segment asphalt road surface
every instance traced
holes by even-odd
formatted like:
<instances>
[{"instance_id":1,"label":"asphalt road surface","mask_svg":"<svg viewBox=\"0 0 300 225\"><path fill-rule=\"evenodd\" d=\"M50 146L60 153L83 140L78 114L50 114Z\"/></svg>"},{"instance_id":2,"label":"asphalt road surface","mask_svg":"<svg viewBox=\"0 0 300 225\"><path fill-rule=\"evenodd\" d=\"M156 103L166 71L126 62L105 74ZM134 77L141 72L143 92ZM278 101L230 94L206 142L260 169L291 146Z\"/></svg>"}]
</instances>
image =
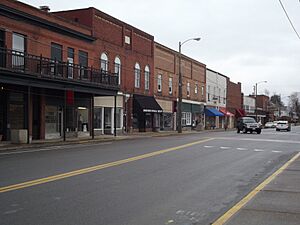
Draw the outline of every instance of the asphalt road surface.
<instances>
[{"instance_id":1,"label":"asphalt road surface","mask_svg":"<svg viewBox=\"0 0 300 225\"><path fill-rule=\"evenodd\" d=\"M213 132L185 135L162 137L151 137L95 144L80 144L68 146L55 146L38 149L25 149L12 152L0 152L0 225L95 225L199 225L212 223L260 183L296 154L300 149L300 127L292 127L292 132L277 132L272 129L263 129L262 134L238 134L232 131L222 132Z\"/></svg>"}]
</instances>

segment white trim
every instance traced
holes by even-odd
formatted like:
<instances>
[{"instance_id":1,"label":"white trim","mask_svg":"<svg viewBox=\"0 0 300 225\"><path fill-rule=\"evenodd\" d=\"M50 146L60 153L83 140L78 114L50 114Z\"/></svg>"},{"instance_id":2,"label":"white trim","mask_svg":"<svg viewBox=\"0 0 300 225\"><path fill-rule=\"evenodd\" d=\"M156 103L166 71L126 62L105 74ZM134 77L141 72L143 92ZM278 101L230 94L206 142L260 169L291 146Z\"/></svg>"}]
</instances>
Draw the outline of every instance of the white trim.
<instances>
[{"instance_id":1,"label":"white trim","mask_svg":"<svg viewBox=\"0 0 300 225\"><path fill-rule=\"evenodd\" d=\"M201 102L190 100L182 99L182 102L187 103L200 105L204 104L202 105L206 105L206 102ZM177 97L177 101L178 103L178 99Z\"/></svg>"}]
</instances>

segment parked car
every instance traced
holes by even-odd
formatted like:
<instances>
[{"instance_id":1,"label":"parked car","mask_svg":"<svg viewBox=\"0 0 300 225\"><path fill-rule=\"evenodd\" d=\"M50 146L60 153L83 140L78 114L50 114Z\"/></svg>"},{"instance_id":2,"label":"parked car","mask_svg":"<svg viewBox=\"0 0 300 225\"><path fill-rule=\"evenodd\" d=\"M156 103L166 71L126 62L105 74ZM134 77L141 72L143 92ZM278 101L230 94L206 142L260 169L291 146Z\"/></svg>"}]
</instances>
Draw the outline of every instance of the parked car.
<instances>
[{"instance_id":1,"label":"parked car","mask_svg":"<svg viewBox=\"0 0 300 225\"><path fill-rule=\"evenodd\" d=\"M264 128L275 128L276 126L275 127L274 122L267 122L264 126Z\"/></svg>"},{"instance_id":2,"label":"parked car","mask_svg":"<svg viewBox=\"0 0 300 225\"><path fill-rule=\"evenodd\" d=\"M242 117L237 120L237 133L240 133L241 130L244 133L250 132L251 133L256 132L258 134L262 133L261 132L261 126L256 122L254 118L250 117Z\"/></svg>"},{"instance_id":3,"label":"parked car","mask_svg":"<svg viewBox=\"0 0 300 225\"><path fill-rule=\"evenodd\" d=\"M277 125L277 123L280 121L273 121L274 127L275 129Z\"/></svg>"},{"instance_id":4,"label":"parked car","mask_svg":"<svg viewBox=\"0 0 300 225\"><path fill-rule=\"evenodd\" d=\"M287 121L279 121L276 126L276 131L286 130L287 131L291 131L291 124Z\"/></svg>"}]
</instances>

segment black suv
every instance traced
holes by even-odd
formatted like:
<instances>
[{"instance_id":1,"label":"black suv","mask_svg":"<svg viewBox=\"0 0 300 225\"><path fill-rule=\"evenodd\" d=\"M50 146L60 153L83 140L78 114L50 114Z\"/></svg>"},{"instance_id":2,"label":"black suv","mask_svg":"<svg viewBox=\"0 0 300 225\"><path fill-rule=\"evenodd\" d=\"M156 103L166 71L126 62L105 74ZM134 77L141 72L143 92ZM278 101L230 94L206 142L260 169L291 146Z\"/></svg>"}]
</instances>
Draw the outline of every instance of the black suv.
<instances>
[{"instance_id":1,"label":"black suv","mask_svg":"<svg viewBox=\"0 0 300 225\"><path fill-rule=\"evenodd\" d=\"M254 118L250 117L242 117L238 119L237 124L237 133L240 133L241 130L243 133L247 133L248 131L251 133L253 133L254 130L257 134L260 134L261 132L261 128L260 124L257 123Z\"/></svg>"}]
</instances>

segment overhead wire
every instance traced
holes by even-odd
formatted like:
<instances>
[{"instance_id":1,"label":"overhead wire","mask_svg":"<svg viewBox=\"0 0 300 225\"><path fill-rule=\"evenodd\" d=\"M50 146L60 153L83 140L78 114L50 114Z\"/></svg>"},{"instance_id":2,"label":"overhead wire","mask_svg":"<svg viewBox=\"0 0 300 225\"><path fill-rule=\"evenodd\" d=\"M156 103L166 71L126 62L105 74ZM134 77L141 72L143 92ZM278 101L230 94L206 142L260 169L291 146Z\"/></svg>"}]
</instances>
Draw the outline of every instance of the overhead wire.
<instances>
[{"instance_id":1,"label":"overhead wire","mask_svg":"<svg viewBox=\"0 0 300 225\"><path fill-rule=\"evenodd\" d=\"M292 27L298 38L299 40L300 38L300 36L295 27L293 24L293 23L290 18L281 0L279 0L281 6L289 22Z\"/></svg>"}]
</instances>

